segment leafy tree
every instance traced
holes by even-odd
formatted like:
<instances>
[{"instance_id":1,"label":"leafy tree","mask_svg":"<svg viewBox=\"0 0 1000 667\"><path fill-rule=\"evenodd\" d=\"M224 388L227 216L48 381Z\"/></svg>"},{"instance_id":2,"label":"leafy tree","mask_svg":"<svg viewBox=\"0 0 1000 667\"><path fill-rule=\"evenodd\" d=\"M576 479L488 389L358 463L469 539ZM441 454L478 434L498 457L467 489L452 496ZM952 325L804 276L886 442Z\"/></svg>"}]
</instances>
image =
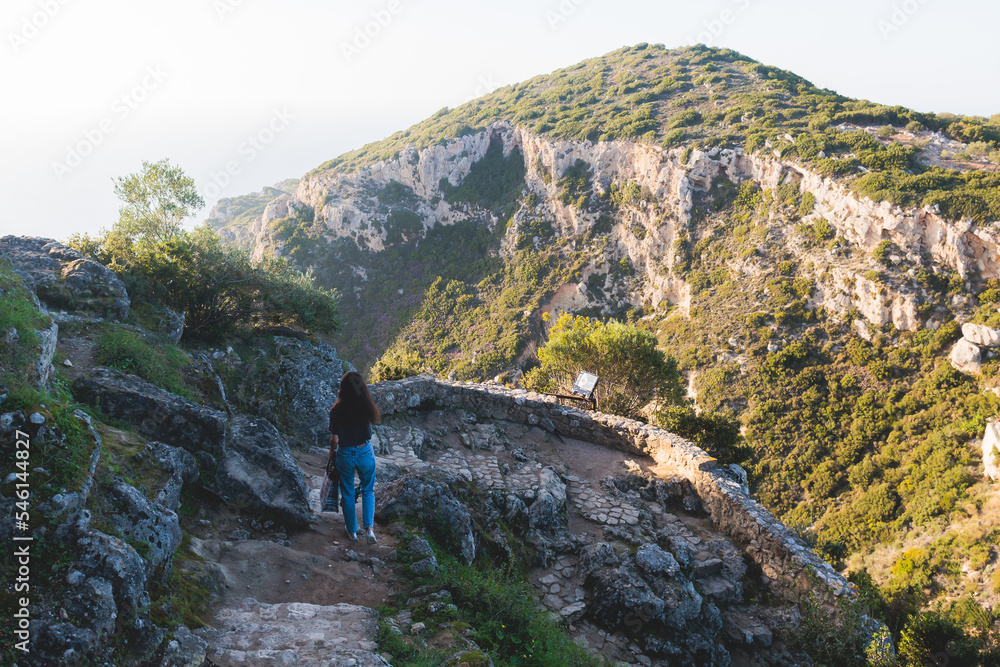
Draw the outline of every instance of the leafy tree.
<instances>
[{"instance_id":1,"label":"leafy tree","mask_svg":"<svg viewBox=\"0 0 1000 667\"><path fill-rule=\"evenodd\" d=\"M186 314L185 335L206 339L218 339L237 330L265 326L290 326L331 333L339 328L338 293L315 286L310 273L302 274L283 259L265 257L255 262L248 251L224 244L218 234L206 224L189 233L181 229L182 220L203 204L191 178L165 160L155 163L144 162L142 172L116 180L115 191L122 201L119 221L96 238L76 235L69 240L71 246L111 267L122 277L134 302L162 305Z\"/></svg>"},{"instance_id":2,"label":"leafy tree","mask_svg":"<svg viewBox=\"0 0 1000 667\"><path fill-rule=\"evenodd\" d=\"M129 266L141 260L142 256L151 252L156 246L173 238L180 233L182 221L204 205L204 200L197 192L193 179L185 175L181 168L165 159L155 163L144 161L141 172L115 180L114 192L122 202L119 212L119 219L110 230L104 233L100 246L110 265Z\"/></svg>"},{"instance_id":3,"label":"leafy tree","mask_svg":"<svg viewBox=\"0 0 1000 667\"><path fill-rule=\"evenodd\" d=\"M655 399L668 404L682 402L683 391L675 359L666 356L657 346L656 338L647 331L615 321L605 322L568 314L560 317L549 331L549 340L538 352L540 366L527 374L526 383L541 391L569 391L580 371L592 372L601 378L594 395L599 410L633 418L639 417L642 407Z\"/></svg>"}]
</instances>

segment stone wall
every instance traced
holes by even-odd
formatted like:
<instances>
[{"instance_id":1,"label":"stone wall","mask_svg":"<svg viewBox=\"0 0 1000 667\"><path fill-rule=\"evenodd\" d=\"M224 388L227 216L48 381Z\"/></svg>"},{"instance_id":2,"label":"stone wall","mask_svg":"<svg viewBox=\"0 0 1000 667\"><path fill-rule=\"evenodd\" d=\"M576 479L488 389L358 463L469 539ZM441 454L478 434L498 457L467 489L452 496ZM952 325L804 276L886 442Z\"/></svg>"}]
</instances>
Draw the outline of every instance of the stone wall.
<instances>
[{"instance_id":1,"label":"stone wall","mask_svg":"<svg viewBox=\"0 0 1000 667\"><path fill-rule=\"evenodd\" d=\"M841 598L854 598L857 589L795 536L766 509L753 500L722 464L689 441L657 427L620 417L560 405L555 398L522 390L513 390L501 386L452 382L422 375L404 380L371 385L371 390L383 414L389 415L413 409L436 409L463 408L485 418L501 419L540 427L544 430L614 448L630 454L650 456L658 463L691 481L714 524L751 557L760 568L771 590L784 599L797 602L812 591L823 603L832 604Z\"/></svg>"}]
</instances>

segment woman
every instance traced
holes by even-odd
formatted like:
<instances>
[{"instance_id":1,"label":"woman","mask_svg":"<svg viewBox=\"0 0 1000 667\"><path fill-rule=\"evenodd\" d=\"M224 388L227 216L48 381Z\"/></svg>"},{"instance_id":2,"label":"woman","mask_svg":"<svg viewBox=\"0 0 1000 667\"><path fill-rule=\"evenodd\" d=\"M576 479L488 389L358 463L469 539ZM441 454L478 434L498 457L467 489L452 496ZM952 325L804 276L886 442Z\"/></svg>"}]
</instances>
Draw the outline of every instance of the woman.
<instances>
[{"instance_id":1,"label":"woman","mask_svg":"<svg viewBox=\"0 0 1000 667\"><path fill-rule=\"evenodd\" d=\"M372 425L380 422L381 415L367 386L358 371L350 371L343 375L337 400L330 409L330 460L334 461L340 477L339 481L347 533L351 540L356 540L358 530L355 501L355 470L360 478L363 522L369 545L377 542L373 528L374 514L375 459L371 441Z\"/></svg>"}]
</instances>

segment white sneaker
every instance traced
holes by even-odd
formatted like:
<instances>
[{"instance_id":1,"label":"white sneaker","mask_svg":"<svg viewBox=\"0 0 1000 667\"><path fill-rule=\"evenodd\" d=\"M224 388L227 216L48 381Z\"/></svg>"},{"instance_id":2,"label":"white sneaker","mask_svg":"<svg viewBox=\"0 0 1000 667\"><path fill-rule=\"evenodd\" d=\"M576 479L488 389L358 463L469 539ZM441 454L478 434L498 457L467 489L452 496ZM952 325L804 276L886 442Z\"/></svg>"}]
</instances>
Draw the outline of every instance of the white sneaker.
<instances>
[{"instance_id":1,"label":"white sneaker","mask_svg":"<svg viewBox=\"0 0 1000 667\"><path fill-rule=\"evenodd\" d=\"M348 538L352 541L357 541L358 537L356 530L355 532L347 532L347 534Z\"/></svg>"},{"instance_id":2,"label":"white sneaker","mask_svg":"<svg viewBox=\"0 0 1000 667\"><path fill-rule=\"evenodd\" d=\"M374 532L373 527L368 527L366 535L368 545L372 545L377 543L377 538Z\"/></svg>"}]
</instances>

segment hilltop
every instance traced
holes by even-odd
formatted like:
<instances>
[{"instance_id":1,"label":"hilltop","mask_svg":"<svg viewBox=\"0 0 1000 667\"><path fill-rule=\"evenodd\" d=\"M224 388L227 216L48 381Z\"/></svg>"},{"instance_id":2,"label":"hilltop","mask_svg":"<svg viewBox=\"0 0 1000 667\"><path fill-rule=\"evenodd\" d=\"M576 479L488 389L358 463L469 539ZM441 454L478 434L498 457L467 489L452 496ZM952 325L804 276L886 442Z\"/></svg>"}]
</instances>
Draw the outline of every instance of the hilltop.
<instances>
[{"instance_id":1,"label":"hilltop","mask_svg":"<svg viewBox=\"0 0 1000 667\"><path fill-rule=\"evenodd\" d=\"M697 409L737 420L752 451L751 484L764 504L816 546L836 567L869 573L882 588L877 594L901 627L908 612L932 601L943 610L977 597L987 608L999 600L998 531L989 513L998 496L984 473L979 441L988 420L999 413L997 360L989 338L964 337L962 325L1000 328L1000 240L996 222L1000 217L1000 114L989 119L925 113L850 99L728 50L699 47L671 50L641 44L497 91L322 165L303 177L294 193L258 205L241 226L213 215L258 256L282 255L341 293L345 332L335 337L339 351L375 376L387 379L427 371L449 378L513 382L534 367L552 316L565 312L627 321L652 331L685 372Z\"/></svg>"}]
</instances>

